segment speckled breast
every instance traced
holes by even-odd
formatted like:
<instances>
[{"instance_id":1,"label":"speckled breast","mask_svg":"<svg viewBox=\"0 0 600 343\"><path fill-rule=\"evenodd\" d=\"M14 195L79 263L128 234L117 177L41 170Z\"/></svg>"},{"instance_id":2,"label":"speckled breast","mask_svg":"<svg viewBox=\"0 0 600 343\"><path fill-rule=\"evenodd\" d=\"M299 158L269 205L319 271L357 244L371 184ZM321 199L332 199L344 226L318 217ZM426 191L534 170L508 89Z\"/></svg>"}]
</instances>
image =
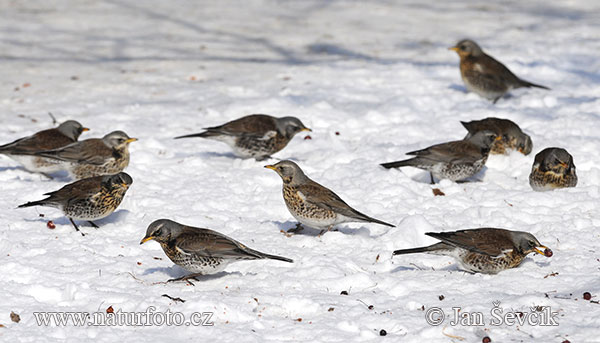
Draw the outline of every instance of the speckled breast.
<instances>
[{"instance_id":1,"label":"speckled breast","mask_svg":"<svg viewBox=\"0 0 600 343\"><path fill-rule=\"evenodd\" d=\"M301 223L311 227L327 227L336 223L337 215L335 212L311 204L303 200L295 187L287 186L283 186L283 196L287 207L291 214Z\"/></svg>"}]
</instances>

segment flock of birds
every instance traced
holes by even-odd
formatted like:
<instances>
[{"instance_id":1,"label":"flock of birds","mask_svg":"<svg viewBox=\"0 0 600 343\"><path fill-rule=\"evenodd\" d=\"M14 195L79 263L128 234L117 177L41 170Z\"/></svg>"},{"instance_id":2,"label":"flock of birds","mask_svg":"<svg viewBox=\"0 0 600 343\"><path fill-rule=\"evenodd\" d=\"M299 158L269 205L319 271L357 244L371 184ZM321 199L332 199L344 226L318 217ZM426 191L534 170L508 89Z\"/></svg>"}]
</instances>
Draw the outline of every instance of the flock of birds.
<instances>
[{"instance_id":1,"label":"flock of birds","mask_svg":"<svg viewBox=\"0 0 600 343\"><path fill-rule=\"evenodd\" d=\"M123 169L129 164L129 144L137 140L120 131L111 132L103 137L78 141L79 136L88 129L75 121L69 120L52 129L45 130L0 147L0 153L19 161L29 171L43 174L65 171L76 181L46 195L45 199L26 203L18 207L47 206L60 209L83 236L74 220L84 220L97 227L93 221L106 217L117 209L133 180ZM507 119L487 118L482 120L461 123L469 131L464 139L435 145L408 153L414 157L400 161L380 164L385 168L414 167L429 171L432 184L436 178L460 182L471 178L483 168L490 153L503 154L514 149L528 156L533 146L530 136L521 131L518 125ZM531 233L495 228L478 228L452 232L426 233L441 241L431 246L394 251L394 255L424 252L454 257L465 270L470 272L493 273L518 266L530 252L552 257L552 251L540 243ZM288 258L267 254L254 250L231 238L212 230L183 225L168 219L159 219L150 224L140 244L153 240L157 241L171 261L192 273L170 281L194 279L199 276L219 272L231 262L254 259L273 259L288 262L294 262ZM339 224L349 222L367 222L395 226L355 210L331 190L310 179L297 164L288 159L265 167L274 170L283 180L283 197L288 210L299 223L290 233L302 230L302 225L320 229L323 234ZM200 133L175 138L199 137L221 141L228 144L238 157L262 160L285 148L297 133L310 130L296 117L277 117L256 113L207 129ZM461 76L468 90L495 102L512 89L523 87L549 88L520 79L502 64L483 52L477 44L470 40L462 40L450 49L456 51L460 57ZM536 192L576 186L577 178L572 156L565 150L560 148L547 148L536 154L529 179L530 185Z\"/></svg>"}]
</instances>

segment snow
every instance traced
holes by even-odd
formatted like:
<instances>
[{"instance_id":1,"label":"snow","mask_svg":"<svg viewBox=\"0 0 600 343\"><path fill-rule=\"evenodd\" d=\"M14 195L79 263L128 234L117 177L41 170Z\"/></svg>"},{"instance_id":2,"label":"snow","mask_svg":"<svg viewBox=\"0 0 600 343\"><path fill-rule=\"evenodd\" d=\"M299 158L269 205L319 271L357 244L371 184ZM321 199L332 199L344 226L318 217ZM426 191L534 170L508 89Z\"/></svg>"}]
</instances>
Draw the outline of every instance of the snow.
<instances>
[{"instance_id":1,"label":"snow","mask_svg":"<svg viewBox=\"0 0 600 343\"><path fill-rule=\"evenodd\" d=\"M7 1L0 3L0 125L5 143L52 126L48 111L60 121L75 119L91 129L80 138L100 137L113 130L123 130L140 141L132 143L129 172L134 181L118 211L99 222L100 230L82 224L83 238L57 210L46 208L15 209L18 204L38 199L68 182L64 177L51 180L22 170L16 162L1 156L0 179L4 196L0 200L0 287L3 293L0 315L0 342L142 341L281 342L368 342L372 341L435 342L459 341L446 335L462 336L469 342L479 342L486 334L495 342L600 342L600 305L582 299L583 292L600 295L598 249L600 157L600 97L600 3L588 0L479 2L403 1L250 1L87 1ZM281 179L262 162L235 158L226 144L202 139L172 140L176 137L252 113L296 116L314 130L307 141L303 132L274 157L294 159L312 179L332 189L352 206L371 216L397 225L396 229L373 224L345 224L319 238L314 231L289 237L279 233L296 225L281 197ZM532 155L490 156L480 182L458 184L444 181L437 185L446 195L434 197L426 174L418 169L385 170L377 164L403 158L405 152L465 136L460 120L481 119L490 116L512 119L534 140ZM392 250L434 243L424 232L494 226L530 232L555 252L552 258L531 255L520 267L493 276L462 273L450 258L425 254L391 257ZM138 245L149 223L160 218L217 230L263 252L294 258L294 265L276 261L253 261L231 264L224 272L195 283L158 283L185 273L168 260L156 242ZM447 48L465 36L471 38L524 79L551 87L552 91L521 89L494 105L465 90L458 71L458 56ZM103 312L109 307L126 312L144 312L152 305L160 312L214 312L214 326L143 326L45 327L36 325L34 311ZM580 183L575 188L542 193L533 192L527 181L535 153L549 146L563 147L573 155ZM559 326L489 325L493 301L500 301L503 310L529 312L531 306L550 306L558 315ZM453 307L486 315L486 326L449 325L431 326L425 320L425 312L437 306L450 315ZM21 315L21 323L10 322L11 310ZM56 222L56 230L46 229L47 219ZM184 303L168 299L163 294L184 299Z\"/></svg>"}]
</instances>

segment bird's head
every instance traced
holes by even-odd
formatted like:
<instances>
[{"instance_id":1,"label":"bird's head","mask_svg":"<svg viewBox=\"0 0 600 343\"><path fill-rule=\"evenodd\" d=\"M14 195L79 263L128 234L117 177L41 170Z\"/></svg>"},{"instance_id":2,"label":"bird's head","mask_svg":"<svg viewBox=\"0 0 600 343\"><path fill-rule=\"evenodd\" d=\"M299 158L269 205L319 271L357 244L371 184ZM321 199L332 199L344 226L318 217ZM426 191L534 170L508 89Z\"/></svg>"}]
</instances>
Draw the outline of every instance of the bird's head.
<instances>
[{"instance_id":1,"label":"bird's head","mask_svg":"<svg viewBox=\"0 0 600 343\"><path fill-rule=\"evenodd\" d=\"M74 120L69 120L60 124L57 129L61 133L65 136L74 141L77 141L79 137L84 131L88 131L89 129L84 127L78 122Z\"/></svg>"},{"instance_id":2,"label":"bird's head","mask_svg":"<svg viewBox=\"0 0 600 343\"><path fill-rule=\"evenodd\" d=\"M528 254L532 252L546 256L549 249L545 246L540 243L533 235L527 232L515 231L511 231L512 239L516 246L519 251L524 254Z\"/></svg>"},{"instance_id":3,"label":"bird's head","mask_svg":"<svg viewBox=\"0 0 600 343\"><path fill-rule=\"evenodd\" d=\"M125 191L128 189L133 182L131 176L124 172L122 172L112 175L107 175L103 176L102 181L103 186L109 189L115 189L119 188Z\"/></svg>"},{"instance_id":4,"label":"bird's head","mask_svg":"<svg viewBox=\"0 0 600 343\"><path fill-rule=\"evenodd\" d=\"M455 46L448 48L454 51L462 58L469 56L479 56L483 54L482 49L478 45L478 44L471 40L467 39L460 40Z\"/></svg>"},{"instance_id":5,"label":"bird's head","mask_svg":"<svg viewBox=\"0 0 600 343\"><path fill-rule=\"evenodd\" d=\"M285 184L297 184L307 179L307 178L303 172L297 164L289 160L284 160L276 164L264 166L266 168L271 169L278 173L278 174L282 179Z\"/></svg>"},{"instance_id":6,"label":"bird's head","mask_svg":"<svg viewBox=\"0 0 600 343\"><path fill-rule=\"evenodd\" d=\"M125 132L121 131L114 131L102 137L102 139L106 145L115 150L122 150L127 147L129 143L139 140L136 138L130 138Z\"/></svg>"},{"instance_id":7,"label":"bird's head","mask_svg":"<svg viewBox=\"0 0 600 343\"><path fill-rule=\"evenodd\" d=\"M154 240L160 243L166 243L174 237L177 237L183 230L184 226L171 220L167 219L160 219L153 222L148 226L145 237L140 241L140 245L150 240Z\"/></svg>"},{"instance_id":8,"label":"bird's head","mask_svg":"<svg viewBox=\"0 0 600 343\"><path fill-rule=\"evenodd\" d=\"M289 116L287 117L277 118L276 123L278 133L279 132L289 139L291 139L293 136L302 131L312 131L311 129L306 127L298 118Z\"/></svg>"},{"instance_id":9,"label":"bird's head","mask_svg":"<svg viewBox=\"0 0 600 343\"><path fill-rule=\"evenodd\" d=\"M546 148L536 155L533 166L539 168L543 172L551 172L557 175L573 175L576 168L574 164L572 156L564 149L560 148Z\"/></svg>"}]
</instances>

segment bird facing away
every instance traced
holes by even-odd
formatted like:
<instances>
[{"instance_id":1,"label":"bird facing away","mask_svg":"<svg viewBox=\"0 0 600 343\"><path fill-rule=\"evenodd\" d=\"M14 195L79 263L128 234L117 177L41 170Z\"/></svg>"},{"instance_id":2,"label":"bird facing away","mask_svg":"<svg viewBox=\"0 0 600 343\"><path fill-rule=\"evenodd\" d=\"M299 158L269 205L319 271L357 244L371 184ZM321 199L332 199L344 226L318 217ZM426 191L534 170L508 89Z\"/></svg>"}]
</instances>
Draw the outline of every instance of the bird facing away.
<instances>
[{"instance_id":1,"label":"bird facing away","mask_svg":"<svg viewBox=\"0 0 600 343\"><path fill-rule=\"evenodd\" d=\"M61 167L56 160L32 155L37 152L59 148L63 147L69 144L76 142L81 134L89 129L82 126L79 122L73 120L69 120L60 124L58 127L41 131L29 136L22 138L10 143L0 146L0 154L4 154L22 164L25 169L32 172L49 173L60 171Z\"/></svg>"},{"instance_id":2,"label":"bird facing away","mask_svg":"<svg viewBox=\"0 0 600 343\"><path fill-rule=\"evenodd\" d=\"M534 252L548 257L552 256L551 250L541 244L531 233L494 228L478 228L452 232L426 233L427 235L440 240L441 242L428 246L419 248L396 250L393 255L420 253L427 253L454 257L464 270L475 273L495 274L501 271L519 266L528 254Z\"/></svg>"},{"instance_id":3,"label":"bird facing away","mask_svg":"<svg viewBox=\"0 0 600 343\"><path fill-rule=\"evenodd\" d=\"M69 218L76 231L80 231L74 220L87 220L93 227L99 228L93 221L107 217L116 210L133 181L129 175L123 172L113 175L106 175L93 177L80 180L66 185L57 191L45 193L48 197L39 201L29 202L18 206L19 208L35 206L44 206L57 208L63 212L65 216Z\"/></svg>"},{"instance_id":4,"label":"bird facing away","mask_svg":"<svg viewBox=\"0 0 600 343\"><path fill-rule=\"evenodd\" d=\"M289 211L293 216L300 223L297 229L301 228L300 224L321 229L320 235L330 230L333 226L341 223L354 222L365 222L381 224L391 227L395 226L368 216L354 209L347 204L336 194L332 191L308 178L296 163L288 160L284 160L276 164L264 166L266 168L274 170L283 179L283 197L286 205Z\"/></svg>"},{"instance_id":5,"label":"bird facing away","mask_svg":"<svg viewBox=\"0 0 600 343\"><path fill-rule=\"evenodd\" d=\"M253 114L231 121L219 126L205 128L206 131L200 133L176 137L175 139L194 137L201 137L224 142L232 148L235 155L242 158L254 158L257 160L263 160L270 157L273 154L283 149L296 134L302 131L311 131L297 117L285 117L277 118L269 115L261 114Z\"/></svg>"},{"instance_id":6,"label":"bird facing away","mask_svg":"<svg viewBox=\"0 0 600 343\"><path fill-rule=\"evenodd\" d=\"M461 76L467 89L495 103L500 98L510 90L523 87L535 87L545 89L549 88L520 79L501 63L485 53L482 50L473 40L465 39L460 41L453 47L448 49L453 50L460 56L460 66Z\"/></svg>"},{"instance_id":7,"label":"bird facing away","mask_svg":"<svg viewBox=\"0 0 600 343\"><path fill-rule=\"evenodd\" d=\"M487 130L494 132L499 138L492 145L490 153L495 154L507 154L509 150L516 150L527 156L532 150L532 141L529 135L523 133L519 126L510 120L491 117L480 120L476 120L468 122L460 122L468 131L468 135L464 139L468 139L478 132L480 131Z\"/></svg>"},{"instance_id":8,"label":"bird facing away","mask_svg":"<svg viewBox=\"0 0 600 343\"><path fill-rule=\"evenodd\" d=\"M228 264L243 260L270 259L293 263L292 259L264 253L254 250L235 240L221 233L208 229L183 225L168 219L159 219L150 224L147 229L145 237L141 240L140 245L152 239L157 241L171 261L177 265L192 273L180 278L168 280L167 282L184 280L193 285L189 280L202 275L214 274L223 270Z\"/></svg>"},{"instance_id":9,"label":"bird facing away","mask_svg":"<svg viewBox=\"0 0 600 343\"><path fill-rule=\"evenodd\" d=\"M434 184L434 177L441 179L448 179L452 181L459 181L471 177L480 171L486 163L492 143L499 138L494 132L487 130L478 132L467 139L434 145L424 149L405 153L408 155L415 155L416 157L409 159L400 161L381 164L384 168L395 168L407 166L415 167L429 171L431 175L431 183Z\"/></svg>"},{"instance_id":10,"label":"bird facing away","mask_svg":"<svg viewBox=\"0 0 600 343\"><path fill-rule=\"evenodd\" d=\"M536 154L531 172L529 176L529 181L533 190L538 191L546 191L558 188L575 187L578 180L576 173L576 168L573 161L573 157L564 149L560 148L547 148Z\"/></svg>"},{"instance_id":11,"label":"bird facing away","mask_svg":"<svg viewBox=\"0 0 600 343\"><path fill-rule=\"evenodd\" d=\"M73 143L61 148L34 153L35 155L50 158L62 162L63 168L67 170L73 179L82 179L102 175L108 175L118 173L128 166L130 157L128 147L131 142L137 141L137 138L130 138L127 134L122 131L114 131L101 138L93 138Z\"/></svg>"}]
</instances>

